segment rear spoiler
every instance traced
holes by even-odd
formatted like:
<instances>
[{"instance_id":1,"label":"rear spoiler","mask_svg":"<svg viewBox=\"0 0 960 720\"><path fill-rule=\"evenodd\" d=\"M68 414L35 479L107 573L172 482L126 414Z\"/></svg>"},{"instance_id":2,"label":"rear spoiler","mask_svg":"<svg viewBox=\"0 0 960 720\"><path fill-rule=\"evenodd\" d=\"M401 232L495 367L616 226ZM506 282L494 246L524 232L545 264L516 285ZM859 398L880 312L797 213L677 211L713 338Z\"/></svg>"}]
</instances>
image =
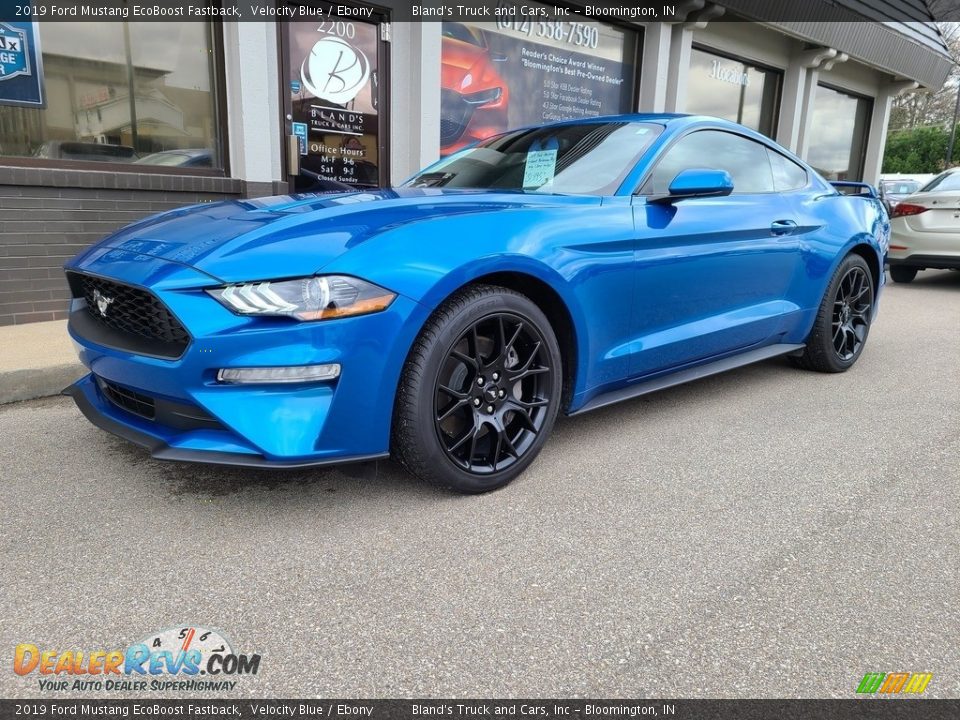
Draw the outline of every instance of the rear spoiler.
<instances>
[{"instance_id":1,"label":"rear spoiler","mask_svg":"<svg viewBox=\"0 0 960 720\"><path fill-rule=\"evenodd\" d=\"M877 199L878 195L875 188L867 183L848 181L832 181L830 184L836 188L842 195L865 196Z\"/></svg>"}]
</instances>

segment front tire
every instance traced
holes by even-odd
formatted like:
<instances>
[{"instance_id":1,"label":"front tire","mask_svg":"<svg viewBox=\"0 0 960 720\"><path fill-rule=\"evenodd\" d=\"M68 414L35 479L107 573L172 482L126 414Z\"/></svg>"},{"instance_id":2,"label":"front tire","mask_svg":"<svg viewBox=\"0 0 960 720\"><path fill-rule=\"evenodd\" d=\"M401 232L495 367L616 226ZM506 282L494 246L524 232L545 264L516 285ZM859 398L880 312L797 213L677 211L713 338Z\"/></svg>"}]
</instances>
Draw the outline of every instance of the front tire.
<instances>
[{"instance_id":1,"label":"front tire","mask_svg":"<svg viewBox=\"0 0 960 720\"><path fill-rule=\"evenodd\" d=\"M433 484L466 493L481 493L502 487L520 475L536 457L552 429L561 402L562 362L558 342L547 318L534 303L521 294L502 287L473 284L457 292L432 314L407 357L395 402L391 448L393 456L414 475Z\"/></svg>"},{"instance_id":2,"label":"front tire","mask_svg":"<svg viewBox=\"0 0 960 720\"><path fill-rule=\"evenodd\" d=\"M829 373L843 372L852 367L859 357L866 342L872 320L875 291L872 275L866 261L858 254L850 254L841 263L830 282L822 300L813 328L806 341L806 346L801 356L791 359L795 364L806 369Z\"/></svg>"},{"instance_id":3,"label":"front tire","mask_svg":"<svg viewBox=\"0 0 960 720\"><path fill-rule=\"evenodd\" d=\"M899 265L891 265L889 269L893 280L898 283L909 283L914 280L918 272L918 268Z\"/></svg>"}]
</instances>

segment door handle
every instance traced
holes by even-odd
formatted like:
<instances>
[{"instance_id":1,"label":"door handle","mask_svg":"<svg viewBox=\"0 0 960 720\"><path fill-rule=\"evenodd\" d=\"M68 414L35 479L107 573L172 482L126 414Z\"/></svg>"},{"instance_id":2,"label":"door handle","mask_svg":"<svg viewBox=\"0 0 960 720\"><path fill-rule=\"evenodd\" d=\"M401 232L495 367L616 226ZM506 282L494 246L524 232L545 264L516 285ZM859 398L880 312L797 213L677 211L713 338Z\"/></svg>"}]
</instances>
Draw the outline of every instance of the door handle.
<instances>
[{"instance_id":1,"label":"door handle","mask_svg":"<svg viewBox=\"0 0 960 720\"><path fill-rule=\"evenodd\" d=\"M797 227L796 221L784 219L786 220L777 220L772 222L770 228L771 235L778 236L788 235L794 232Z\"/></svg>"}]
</instances>

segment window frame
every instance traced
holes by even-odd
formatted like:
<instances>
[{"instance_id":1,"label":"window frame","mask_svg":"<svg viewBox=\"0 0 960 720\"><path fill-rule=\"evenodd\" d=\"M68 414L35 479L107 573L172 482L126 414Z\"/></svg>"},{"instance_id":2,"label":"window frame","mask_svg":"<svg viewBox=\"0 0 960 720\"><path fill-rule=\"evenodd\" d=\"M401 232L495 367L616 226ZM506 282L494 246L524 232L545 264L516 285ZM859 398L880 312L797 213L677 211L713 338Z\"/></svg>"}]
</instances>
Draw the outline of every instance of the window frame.
<instances>
[{"instance_id":1,"label":"window frame","mask_svg":"<svg viewBox=\"0 0 960 720\"><path fill-rule=\"evenodd\" d=\"M5 168L36 168L71 171L97 171L113 173L122 172L138 174L185 175L208 177L230 177L229 140L227 122L225 59L223 31L222 22L210 21L211 54L214 61L213 79L215 84L213 109L214 113L214 124L219 130L216 149L222 161L221 168L176 167L147 165L138 165L134 162L125 163L120 162L51 159L28 156L9 156L0 154L0 173Z\"/></svg>"},{"instance_id":2,"label":"window frame","mask_svg":"<svg viewBox=\"0 0 960 720\"><path fill-rule=\"evenodd\" d=\"M766 150L775 152L805 170L806 183L803 187L793 190L779 191L775 189L767 192L738 193L735 188L732 194L746 196L784 194L809 190L812 184L812 176L809 170L802 164L791 158L771 145L764 135L762 140L755 138L731 128L709 125L691 128L669 141L657 154L651 161L650 167L639 180L631 196L646 198L657 195L657 193L643 192L643 188L668 152L679 142L695 133L709 131L727 133L758 144Z\"/></svg>"},{"instance_id":3,"label":"window frame","mask_svg":"<svg viewBox=\"0 0 960 720\"><path fill-rule=\"evenodd\" d=\"M863 140L861 150L857 157L858 167L858 175L862 180L847 180L857 182L862 181L863 173L866 167L866 161L871 132L871 120L875 104L876 98L844 87L821 79L817 82L816 86L821 87L860 101L865 101L867 105L866 121L864 127ZM814 100L811 107L810 122L813 119L813 115L816 111L815 94L816 88L814 88Z\"/></svg>"}]
</instances>

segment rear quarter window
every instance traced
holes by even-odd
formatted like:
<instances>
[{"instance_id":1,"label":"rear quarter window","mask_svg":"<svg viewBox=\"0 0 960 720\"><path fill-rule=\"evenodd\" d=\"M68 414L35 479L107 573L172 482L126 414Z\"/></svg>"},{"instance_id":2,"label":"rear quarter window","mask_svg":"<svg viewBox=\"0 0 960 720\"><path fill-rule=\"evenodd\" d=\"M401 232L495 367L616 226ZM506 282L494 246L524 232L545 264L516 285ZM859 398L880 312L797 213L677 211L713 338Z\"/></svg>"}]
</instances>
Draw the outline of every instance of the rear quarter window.
<instances>
[{"instance_id":1,"label":"rear quarter window","mask_svg":"<svg viewBox=\"0 0 960 720\"><path fill-rule=\"evenodd\" d=\"M777 152L768 148L767 151L773 176L775 190L781 192L802 189L808 184L807 171L801 166Z\"/></svg>"}]
</instances>

